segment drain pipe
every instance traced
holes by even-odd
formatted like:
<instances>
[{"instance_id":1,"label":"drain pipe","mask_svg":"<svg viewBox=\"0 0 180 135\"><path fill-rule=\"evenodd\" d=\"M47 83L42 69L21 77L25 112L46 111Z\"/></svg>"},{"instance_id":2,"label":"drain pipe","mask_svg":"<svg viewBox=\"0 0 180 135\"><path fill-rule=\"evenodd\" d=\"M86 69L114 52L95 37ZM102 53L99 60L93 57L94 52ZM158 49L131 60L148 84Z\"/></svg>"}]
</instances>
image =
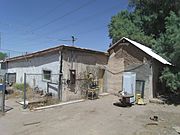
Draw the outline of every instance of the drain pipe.
<instances>
[{"instance_id":1,"label":"drain pipe","mask_svg":"<svg viewBox=\"0 0 180 135\"><path fill-rule=\"evenodd\" d=\"M59 76L58 89L59 89L58 94L58 98L61 102L62 100L62 74L63 76L62 71L63 57L62 52L62 48L60 52L59 51L60 57L60 67Z\"/></svg>"}]
</instances>

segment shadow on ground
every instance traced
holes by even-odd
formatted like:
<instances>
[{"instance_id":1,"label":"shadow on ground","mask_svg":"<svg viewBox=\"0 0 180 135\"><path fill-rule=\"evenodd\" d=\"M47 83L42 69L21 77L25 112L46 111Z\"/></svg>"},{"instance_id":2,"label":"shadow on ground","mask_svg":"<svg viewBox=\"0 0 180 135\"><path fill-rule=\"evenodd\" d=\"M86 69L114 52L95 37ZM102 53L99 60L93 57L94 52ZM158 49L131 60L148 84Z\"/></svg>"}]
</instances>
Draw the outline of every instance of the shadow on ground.
<instances>
[{"instance_id":1,"label":"shadow on ground","mask_svg":"<svg viewBox=\"0 0 180 135\"><path fill-rule=\"evenodd\" d=\"M180 93L168 93L170 94L162 95L158 98L162 100L167 104L170 105L176 105L174 106L180 105Z\"/></svg>"},{"instance_id":2,"label":"shadow on ground","mask_svg":"<svg viewBox=\"0 0 180 135\"><path fill-rule=\"evenodd\" d=\"M131 104L123 104L119 102L113 103L114 106L121 107L131 107L133 105Z\"/></svg>"}]
</instances>

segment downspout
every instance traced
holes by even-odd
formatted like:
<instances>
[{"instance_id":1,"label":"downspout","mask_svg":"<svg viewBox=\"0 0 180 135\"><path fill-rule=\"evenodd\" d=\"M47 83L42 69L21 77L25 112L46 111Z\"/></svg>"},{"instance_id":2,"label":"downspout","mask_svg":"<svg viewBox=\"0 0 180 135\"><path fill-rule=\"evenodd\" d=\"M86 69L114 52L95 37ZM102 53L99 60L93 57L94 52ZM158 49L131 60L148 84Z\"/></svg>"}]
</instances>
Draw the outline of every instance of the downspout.
<instances>
[{"instance_id":1,"label":"downspout","mask_svg":"<svg viewBox=\"0 0 180 135\"><path fill-rule=\"evenodd\" d=\"M60 65L59 78L58 89L59 87L58 98L61 102L62 100L62 74L63 76L62 67L63 61L62 48L60 52L59 50L60 58Z\"/></svg>"}]
</instances>

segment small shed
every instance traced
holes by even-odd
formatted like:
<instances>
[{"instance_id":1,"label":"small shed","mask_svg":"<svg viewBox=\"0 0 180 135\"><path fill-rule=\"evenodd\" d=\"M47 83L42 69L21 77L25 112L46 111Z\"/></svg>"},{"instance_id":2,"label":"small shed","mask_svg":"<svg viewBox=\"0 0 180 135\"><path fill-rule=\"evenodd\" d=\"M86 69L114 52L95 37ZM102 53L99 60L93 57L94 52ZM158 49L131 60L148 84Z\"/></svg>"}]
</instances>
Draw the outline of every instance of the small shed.
<instances>
[{"instance_id":1,"label":"small shed","mask_svg":"<svg viewBox=\"0 0 180 135\"><path fill-rule=\"evenodd\" d=\"M160 93L162 89L161 84L159 80L160 72L165 66L170 66L171 64L163 58L154 52L153 51L152 49L145 46L135 41L129 39L125 37L124 37L114 44L108 49L109 55L109 57L107 67L107 74L108 82L107 87L108 91L113 93L116 92L123 91L124 87L123 86L123 75L127 72L135 73L136 74L136 78L135 93L141 94L143 98L148 99L155 97Z\"/></svg>"}]
</instances>

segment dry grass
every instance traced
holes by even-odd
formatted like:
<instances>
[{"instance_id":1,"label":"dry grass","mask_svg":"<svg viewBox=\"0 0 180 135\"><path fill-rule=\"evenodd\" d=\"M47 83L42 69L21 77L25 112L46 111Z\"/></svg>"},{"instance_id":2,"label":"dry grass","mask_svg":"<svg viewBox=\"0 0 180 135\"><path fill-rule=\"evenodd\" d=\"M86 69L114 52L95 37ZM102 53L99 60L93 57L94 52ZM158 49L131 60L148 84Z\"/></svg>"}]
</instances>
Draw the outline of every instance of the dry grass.
<instances>
[{"instance_id":1,"label":"dry grass","mask_svg":"<svg viewBox=\"0 0 180 135\"><path fill-rule=\"evenodd\" d=\"M28 108L31 110L32 109L38 107L46 106L55 104L59 103L59 100L57 98L53 97L47 97L43 95L41 95L41 94L34 91L33 90L32 88L28 87L27 90L26 95L27 99L29 102ZM13 99L22 100L24 95L24 92L20 90L16 89L12 87L7 88L12 91L13 91L12 93L7 95L6 98L9 99Z\"/></svg>"},{"instance_id":2,"label":"dry grass","mask_svg":"<svg viewBox=\"0 0 180 135\"><path fill-rule=\"evenodd\" d=\"M34 102L29 104L28 107L30 110L33 110L34 108L46 106L56 104L61 102L58 100L59 99L49 97L47 98L48 97L44 98L45 99L40 101Z\"/></svg>"}]
</instances>

